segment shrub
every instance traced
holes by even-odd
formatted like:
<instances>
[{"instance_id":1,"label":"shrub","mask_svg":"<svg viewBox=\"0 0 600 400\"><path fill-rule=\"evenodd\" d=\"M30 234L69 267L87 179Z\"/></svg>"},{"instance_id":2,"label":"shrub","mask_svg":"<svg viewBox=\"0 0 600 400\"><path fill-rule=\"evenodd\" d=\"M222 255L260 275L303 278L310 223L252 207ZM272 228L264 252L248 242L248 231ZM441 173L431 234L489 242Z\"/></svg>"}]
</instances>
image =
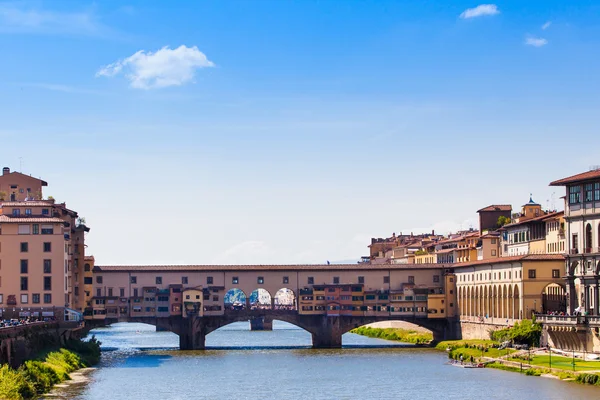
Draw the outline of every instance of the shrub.
<instances>
[{"instance_id":1,"label":"shrub","mask_svg":"<svg viewBox=\"0 0 600 400\"><path fill-rule=\"evenodd\" d=\"M53 385L61 381L58 375L53 368L39 361L26 361L22 368L22 372L25 377L34 387L37 394L45 393L51 389Z\"/></svg>"},{"instance_id":2,"label":"shrub","mask_svg":"<svg viewBox=\"0 0 600 400\"><path fill-rule=\"evenodd\" d=\"M15 370L4 364L0 369L0 398L10 400L19 400L31 398L35 395L35 388L26 378L21 370Z\"/></svg>"},{"instance_id":3,"label":"shrub","mask_svg":"<svg viewBox=\"0 0 600 400\"><path fill-rule=\"evenodd\" d=\"M534 368L530 368L524 371L525 375L532 376L541 376L542 372L542 371L539 370Z\"/></svg>"},{"instance_id":4,"label":"shrub","mask_svg":"<svg viewBox=\"0 0 600 400\"><path fill-rule=\"evenodd\" d=\"M577 375L576 380L577 382L586 384L595 385L600 384L599 380L600 376L596 374L581 374Z\"/></svg>"}]
</instances>

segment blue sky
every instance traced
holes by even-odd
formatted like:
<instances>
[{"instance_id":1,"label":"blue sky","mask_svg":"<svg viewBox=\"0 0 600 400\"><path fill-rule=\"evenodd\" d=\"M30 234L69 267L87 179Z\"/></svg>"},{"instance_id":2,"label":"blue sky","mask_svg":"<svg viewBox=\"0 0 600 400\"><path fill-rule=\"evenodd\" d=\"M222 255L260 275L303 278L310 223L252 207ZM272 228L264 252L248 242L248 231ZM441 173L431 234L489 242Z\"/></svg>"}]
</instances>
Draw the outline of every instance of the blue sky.
<instances>
[{"instance_id":1,"label":"blue sky","mask_svg":"<svg viewBox=\"0 0 600 400\"><path fill-rule=\"evenodd\" d=\"M476 210L491 203L511 203L516 208L527 201L530 193L544 206L553 202L561 209L560 190L547 187L549 181L580 172L600 163L599 102L600 4L592 1L510 1L493 3L426 1L271 1L96 1L0 2L0 141L1 164L44 178L50 185L46 192L81 213L91 227L88 250L101 263L296 263L356 259L366 253L370 238L404 232L436 229L442 232L477 226Z\"/></svg>"}]
</instances>

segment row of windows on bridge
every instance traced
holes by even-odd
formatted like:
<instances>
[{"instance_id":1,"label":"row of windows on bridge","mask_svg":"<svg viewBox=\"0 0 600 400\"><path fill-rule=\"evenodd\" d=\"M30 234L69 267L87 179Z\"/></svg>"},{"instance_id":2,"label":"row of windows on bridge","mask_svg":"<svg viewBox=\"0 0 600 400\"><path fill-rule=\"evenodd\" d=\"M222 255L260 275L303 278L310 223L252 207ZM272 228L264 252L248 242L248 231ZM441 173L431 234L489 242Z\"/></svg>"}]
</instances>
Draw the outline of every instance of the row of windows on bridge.
<instances>
[{"instance_id":1,"label":"row of windows on bridge","mask_svg":"<svg viewBox=\"0 0 600 400\"><path fill-rule=\"evenodd\" d=\"M160 285L164 284L161 276L155 276L155 284ZM211 285L215 282L212 276L208 276L206 280L207 285ZM312 285L316 283L314 277L307 277L307 284ZM440 275L433 275L433 283L440 283ZM103 276L96 276L96 284L103 284ZM137 284L137 276L130 276L130 284ZM265 284L265 279L261 275L257 279L257 284ZM358 276L358 284L365 284L365 276ZM390 276L383 276L383 284L390 284ZM408 276L408 284L415 284L415 276ZM182 275L181 280L181 284L188 284L188 277ZM282 279L282 284L289 284L289 277L285 275ZM232 284L236 285L239 284L239 277L232 277ZM333 277L333 284L340 284L340 277Z\"/></svg>"},{"instance_id":2,"label":"row of windows on bridge","mask_svg":"<svg viewBox=\"0 0 600 400\"><path fill-rule=\"evenodd\" d=\"M316 306L302 306L301 309L303 311L335 311L339 310L352 311L372 311L395 312L426 312L428 311L426 307L404 307L382 306L363 306L341 305L330 305L326 306L322 305L318 305ZM444 313L444 309L441 309L441 313Z\"/></svg>"},{"instance_id":3,"label":"row of windows on bridge","mask_svg":"<svg viewBox=\"0 0 600 400\"><path fill-rule=\"evenodd\" d=\"M335 300L342 300L363 301L366 299L367 301L378 300L389 300L389 295L385 294L381 294L377 295L370 294L365 296L356 296L342 295L338 298L334 296L324 296L320 295L316 296L301 296L301 301L312 301L316 298L317 301L322 300L332 301ZM409 295L404 296L404 301L427 301L429 296L419 295L415 296ZM392 296L392 299L401 301L403 299L402 295ZM442 304L444 301L442 299Z\"/></svg>"},{"instance_id":4,"label":"row of windows on bridge","mask_svg":"<svg viewBox=\"0 0 600 400\"><path fill-rule=\"evenodd\" d=\"M302 311L327 311L325 310L334 311L342 310L353 311L362 311L405 312L420 313L428 311L426 307L397 307L375 306L359 306L334 305L324 306L318 305L320 306L301 306ZM134 313L139 312L169 312L169 307L147 307L135 306L131 308ZM205 311L220 311L222 307L218 306L204 306ZM93 315L107 315L107 310L93 310ZM122 313L126 313L128 309L124 308L120 310ZM441 313L444 313L444 309L441 309ZM180 311L179 309L175 310L172 311Z\"/></svg>"}]
</instances>

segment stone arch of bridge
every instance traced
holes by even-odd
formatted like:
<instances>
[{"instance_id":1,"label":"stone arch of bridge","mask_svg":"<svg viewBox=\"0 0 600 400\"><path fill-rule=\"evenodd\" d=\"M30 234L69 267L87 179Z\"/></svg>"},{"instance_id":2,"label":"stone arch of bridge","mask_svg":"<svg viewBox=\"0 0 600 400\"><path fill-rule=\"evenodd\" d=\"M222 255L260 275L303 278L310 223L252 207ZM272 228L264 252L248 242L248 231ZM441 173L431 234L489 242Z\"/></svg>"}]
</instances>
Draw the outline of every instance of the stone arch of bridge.
<instances>
[{"instance_id":1,"label":"stone arch of bridge","mask_svg":"<svg viewBox=\"0 0 600 400\"><path fill-rule=\"evenodd\" d=\"M265 318L287 322L300 328L310 333L312 337L313 347L320 348L339 348L342 344L342 335L353 329L376 322L390 320L397 320L406 321L429 330L433 333L434 341L456 338L457 334L446 319L425 319L406 317L356 316L343 316L333 317L325 315L301 315L294 311L280 310L231 310L220 316L182 318L178 316L164 318L148 317L135 317L122 321L109 319L97 322L89 328L108 325L118 322L135 322L153 325L159 330L172 332L179 336L180 348L186 350L199 350L205 348L205 339L207 335L220 328L235 322L245 322L255 318Z\"/></svg>"}]
</instances>

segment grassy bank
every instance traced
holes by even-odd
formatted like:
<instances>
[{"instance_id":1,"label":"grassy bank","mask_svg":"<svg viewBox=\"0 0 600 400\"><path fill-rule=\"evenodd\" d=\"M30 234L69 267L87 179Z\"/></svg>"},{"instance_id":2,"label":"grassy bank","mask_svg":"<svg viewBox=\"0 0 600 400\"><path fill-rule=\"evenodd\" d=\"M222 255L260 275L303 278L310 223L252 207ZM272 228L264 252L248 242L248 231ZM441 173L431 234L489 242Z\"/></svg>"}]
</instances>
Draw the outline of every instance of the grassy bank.
<instances>
[{"instance_id":1,"label":"grassy bank","mask_svg":"<svg viewBox=\"0 0 600 400\"><path fill-rule=\"evenodd\" d=\"M516 350L510 349L498 350L499 343L491 340L457 340L455 341L444 341L437 344L436 349L441 350L449 350L448 354L450 358L458 360L462 356L464 360L469 360L470 358L477 359L484 357L497 358L508 355L514 352Z\"/></svg>"},{"instance_id":2,"label":"grassy bank","mask_svg":"<svg viewBox=\"0 0 600 400\"><path fill-rule=\"evenodd\" d=\"M552 371L550 368L549 355L532 355L531 360L528 362L529 356L526 354L519 358L510 358L507 360L523 364L523 369L519 366L506 365L499 362L494 362L486 364L486 368L493 368L506 371L522 373L531 376L554 375L559 379L573 381L584 384L600 385L600 374L592 373L580 373L580 371L589 371L600 370L600 362L575 360L575 372L573 372L572 358L558 356L552 355ZM446 341L438 343L436 349L444 351L449 350L449 357L453 359L460 359L461 354L464 360L469 360L471 356L477 360L483 357L498 358L507 354L507 350L498 350L498 342L490 340L457 340L455 341ZM514 353L516 350L509 349L508 354ZM559 372L555 369L561 369L565 371ZM529 363L533 368L529 368Z\"/></svg>"},{"instance_id":3,"label":"grassy bank","mask_svg":"<svg viewBox=\"0 0 600 400\"><path fill-rule=\"evenodd\" d=\"M56 384L70 379L69 374L78 369L94 365L100 360L100 343L93 337L89 342L71 341L63 348L47 352L41 355L35 360L26 361L23 365L15 370L4 364L0 369L0 399L13 400L19 400L37 398L39 394L47 393Z\"/></svg>"},{"instance_id":4,"label":"grassy bank","mask_svg":"<svg viewBox=\"0 0 600 400\"><path fill-rule=\"evenodd\" d=\"M524 357L511 359L512 361L521 362L525 362L531 365L565 370L566 371L575 371L579 372L594 371L600 371L600 361L586 361L576 358L566 357L554 355L551 356L547 355L532 355L530 359L527 354Z\"/></svg>"},{"instance_id":5,"label":"grassy bank","mask_svg":"<svg viewBox=\"0 0 600 400\"><path fill-rule=\"evenodd\" d=\"M374 328L366 326L354 329L350 332L357 334L370 337L413 344L429 344L433 339L433 335L430 333L419 332L412 330L408 330L397 328Z\"/></svg>"}]
</instances>

